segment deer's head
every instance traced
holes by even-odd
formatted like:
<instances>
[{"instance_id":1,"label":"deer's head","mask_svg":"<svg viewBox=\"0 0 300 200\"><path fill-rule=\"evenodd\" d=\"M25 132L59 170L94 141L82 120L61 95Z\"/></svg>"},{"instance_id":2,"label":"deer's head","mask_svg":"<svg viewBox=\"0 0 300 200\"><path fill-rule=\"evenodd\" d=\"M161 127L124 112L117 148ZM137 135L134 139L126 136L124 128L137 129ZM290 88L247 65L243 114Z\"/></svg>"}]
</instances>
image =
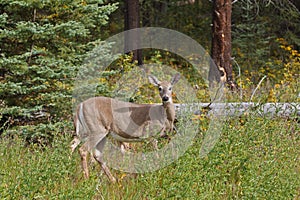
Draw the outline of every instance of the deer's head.
<instances>
[{"instance_id":1,"label":"deer's head","mask_svg":"<svg viewBox=\"0 0 300 200\"><path fill-rule=\"evenodd\" d=\"M172 77L172 78L170 82L166 81L162 81L158 80L155 76L151 75L148 76L149 82L156 86L158 88L160 96L162 100L163 104L170 103L172 103L172 87L178 82L180 78L180 74L178 73Z\"/></svg>"}]
</instances>

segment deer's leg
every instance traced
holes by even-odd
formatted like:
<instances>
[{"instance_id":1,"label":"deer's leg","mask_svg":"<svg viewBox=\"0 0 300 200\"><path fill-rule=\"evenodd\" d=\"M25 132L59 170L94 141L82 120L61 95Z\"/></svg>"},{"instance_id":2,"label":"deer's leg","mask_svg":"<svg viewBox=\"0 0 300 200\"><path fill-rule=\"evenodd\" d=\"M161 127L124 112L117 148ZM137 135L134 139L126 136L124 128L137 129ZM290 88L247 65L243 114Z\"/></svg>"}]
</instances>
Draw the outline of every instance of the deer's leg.
<instances>
[{"instance_id":1,"label":"deer's leg","mask_svg":"<svg viewBox=\"0 0 300 200\"><path fill-rule=\"evenodd\" d=\"M155 150L158 150L158 140L154 138L151 138L150 141L152 145Z\"/></svg>"},{"instance_id":2,"label":"deer's leg","mask_svg":"<svg viewBox=\"0 0 300 200\"><path fill-rule=\"evenodd\" d=\"M160 137L167 137L168 139L168 134L173 132L174 127L174 123L172 121L168 120L166 120L165 125L165 127L161 130L160 135Z\"/></svg>"},{"instance_id":3,"label":"deer's leg","mask_svg":"<svg viewBox=\"0 0 300 200\"><path fill-rule=\"evenodd\" d=\"M131 149L130 144L126 142L120 142L121 153L124 154L125 154L125 152Z\"/></svg>"},{"instance_id":4,"label":"deer's leg","mask_svg":"<svg viewBox=\"0 0 300 200\"><path fill-rule=\"evenodd\" d=\"M88 178L89 177L89 173L87 161L88 151L86 148L86 145L82 145L79 149L79 153L81 157L81 162L84 175L85 178Z\"/></svg>"},{"instance_id":5,"label":"deer's leg","mask_svg":"<svg viewBox=\"0 0 300 200\"><path fill-rule=\"evenodd\" d=\"M74 151L80 143L81 142L77 136L75 136L73 140L71 142L71 147L70 145L71 151L72 154Z\"/></svg>"},{"instance_id":6,"label":"deer's leg","mask_svg":"<svg viewBox=\"0 0 300 200\"><path fill-rule=\"evenodd\" d=\"M116 180L105 163L102 156L103 156L103 153L102 153L104 146L106 142L106 137L104 137L97 145L94 151L94 158L98 161L101 166L102 169L105 173L111 182L115 183L116 181Z\"/></svg>"},{"instance_id":7,"label":"deer's leg","mask_svg":"<svg viewBox=\"0 0 300 200\"><path fill-rule=\"evenodd\" d=\"M99 134L99 131L94 131L94 134L90 134L87 140L79 149L79 153L81 157L81 163L85 179L89 177L88 160L88 156L89 154L94 155L93 153L93 149L96 148L97 148L97 146L105 137L107 133L106 134L102 134L100 133L105 131L101 131ZM96 157L92 156L92 160L94 158Z\"/></svg>"},{"instance_id":8,"label":"deer's leg","mask_svg":"<svg viewBox=\"0 0 300 200\"><path fill-rule=\"evenodd\" d=\"M125 145L121 142L120 143L121 153L124 154L126 153L125 147L126 149Z\"/></svg>"}]
</instances>

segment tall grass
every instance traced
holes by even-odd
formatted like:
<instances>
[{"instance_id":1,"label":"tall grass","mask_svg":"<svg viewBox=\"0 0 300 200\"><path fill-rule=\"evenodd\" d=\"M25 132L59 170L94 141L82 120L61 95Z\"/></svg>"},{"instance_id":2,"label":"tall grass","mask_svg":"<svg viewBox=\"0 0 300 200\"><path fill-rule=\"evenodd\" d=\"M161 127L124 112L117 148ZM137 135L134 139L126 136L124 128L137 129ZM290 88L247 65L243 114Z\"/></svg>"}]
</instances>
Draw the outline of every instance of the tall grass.
<instances>
[{"instance_id":1,"label":"tall grass","mask_svg":"<svg viewBox=\"0 0 300 200\"><path fill-rule=\"evenodd\" d=\"M152 173L140 174L136 176L112 170L114 175L120 180L117 184L110 184L98 165L91 164L91 177L87 181L82 177L79 154L71 155L69 149L70 136L57 134L52 144L48 146L25 145L24 141L19 138L0 138L0 199L300 199L300 143L299 122L295 119L264 118L247 116L229 120L225 123L222 134L214 149L204 158L199 158L199 152L205 132L201 132L197 135L192 146L188 150L179 160L167 167ZM203 123L200 130L204 130L207 123Z\"/></svg>"}]
</instances>

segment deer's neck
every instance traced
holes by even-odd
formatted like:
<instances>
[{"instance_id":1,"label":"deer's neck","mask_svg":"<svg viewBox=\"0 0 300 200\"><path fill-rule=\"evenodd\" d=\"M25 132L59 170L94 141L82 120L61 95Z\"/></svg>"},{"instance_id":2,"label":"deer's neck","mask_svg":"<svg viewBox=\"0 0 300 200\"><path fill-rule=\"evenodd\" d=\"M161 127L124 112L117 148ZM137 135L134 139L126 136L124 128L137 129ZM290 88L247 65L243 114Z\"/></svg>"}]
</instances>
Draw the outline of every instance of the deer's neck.
<instances>
[{"instance_id":1,"label":"deer's neck","mask_svg":"<svg viewBox=\"0 0 300 200\"><path fill-rule=\"evenodd\" d=\"M175 111L174 104L171 102L166 102L168 103L163 103L163 106L166 112L167 116L167 118L168 120L173 122L175 118Z\"/></svg>"}]
</instances>

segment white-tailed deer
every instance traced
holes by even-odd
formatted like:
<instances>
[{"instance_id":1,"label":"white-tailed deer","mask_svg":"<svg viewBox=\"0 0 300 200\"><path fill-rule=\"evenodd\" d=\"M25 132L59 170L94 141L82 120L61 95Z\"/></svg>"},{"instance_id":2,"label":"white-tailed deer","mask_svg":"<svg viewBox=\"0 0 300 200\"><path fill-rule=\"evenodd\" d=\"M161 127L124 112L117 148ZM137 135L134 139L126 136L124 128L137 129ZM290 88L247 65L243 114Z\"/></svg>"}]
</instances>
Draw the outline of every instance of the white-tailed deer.
<instances>
[{"instance_id":1,"label":"white-tailed deer","mask_svg":"<svg viewBox=\"0 0 300 200\"><path fill-rule=\"evenodd\" d=\"M87 161L88 152L90 152L99 163L105 173L112 182L116 181L109 169L104 162L102 156L106 138L110 134L115 139L122 142L133 141L139 141L149 136L149 129L151 134L160 132L161 136L165 132L169 132L173 130L173 125L175 117L175 110L172 98L172 87L180 78L180 74L175 74L172 78L170 82L164 81L159 81L155 76L149 75L148 78L150 82L158 88L162 103L161 105L155 104L136 104L117 100L105 97L97 97L91 98L79 104L76 111L74 123L75 124L76 136L71 147L73 152L82 140L85 143L78 149L81 157L83 171L86 178L89 176Z\"/></svg>"}]
</instances>

